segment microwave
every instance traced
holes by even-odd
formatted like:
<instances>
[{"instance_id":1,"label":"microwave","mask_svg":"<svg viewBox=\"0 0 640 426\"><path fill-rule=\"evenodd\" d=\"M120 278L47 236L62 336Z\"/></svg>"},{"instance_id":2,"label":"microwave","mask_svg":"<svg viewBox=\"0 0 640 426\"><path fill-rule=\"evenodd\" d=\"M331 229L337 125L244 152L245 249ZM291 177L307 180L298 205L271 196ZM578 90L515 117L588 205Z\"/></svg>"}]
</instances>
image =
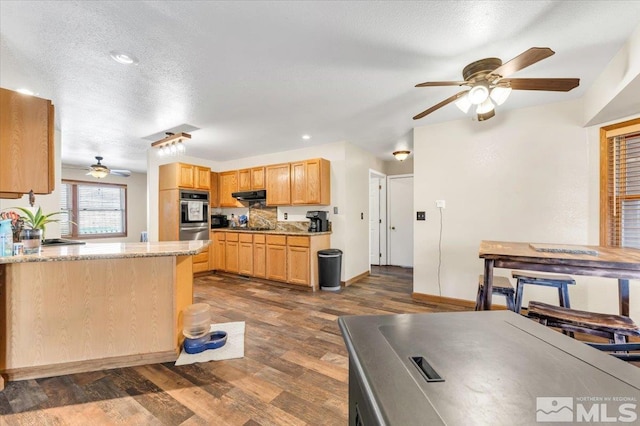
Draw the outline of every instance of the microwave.
<instances>
[{"instance_id":1,"label":"microwave","mask_svg":"<svg viewBox=\"0 0 640 426\"><path fill-rule=\"evenodd\" d=\"M228 220L226 215L219 215L215 214L217 215L211 215L211 228L225 228L229 226Z\"/></svg>"}]
</instances>

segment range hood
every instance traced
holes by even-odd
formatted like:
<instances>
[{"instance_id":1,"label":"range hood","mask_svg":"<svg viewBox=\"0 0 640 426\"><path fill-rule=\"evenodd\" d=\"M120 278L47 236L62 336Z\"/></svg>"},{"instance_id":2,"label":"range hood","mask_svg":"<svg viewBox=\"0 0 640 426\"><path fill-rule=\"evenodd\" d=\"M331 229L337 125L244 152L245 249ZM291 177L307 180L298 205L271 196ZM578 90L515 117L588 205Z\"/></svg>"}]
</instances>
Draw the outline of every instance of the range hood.
<instances>
[{"instance_id":1,"label":"range hood","mask_svg":"<svg viewBox=\"0 0 640 426\"><path fill-rule=\"evenodd\" d=\"M235 192L231 194L233 198L242 201L255 201L266 200L266 190L257 190L255 191L249 191Z\"/></svg>"}]
</instances>

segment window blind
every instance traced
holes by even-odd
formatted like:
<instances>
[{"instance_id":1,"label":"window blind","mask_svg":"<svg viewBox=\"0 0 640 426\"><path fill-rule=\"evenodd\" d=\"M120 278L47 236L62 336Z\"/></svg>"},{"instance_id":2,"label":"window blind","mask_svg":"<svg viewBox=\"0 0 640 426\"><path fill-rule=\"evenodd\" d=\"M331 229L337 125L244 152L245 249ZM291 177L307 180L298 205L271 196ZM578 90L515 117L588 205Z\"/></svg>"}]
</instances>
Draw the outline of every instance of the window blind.
<instances>
[{"instance_id":1,"label":"window blind","mask_svg":"<svg viewBox=\"0 0 640 426\"><path fill-rule=\"evenodd\" d=\"M61 235L66 236L80 237L121 236L126 236L126 186L110 184L97 184L68 181L61 184L60 208L62 212L61 217ZM70 221L76 222L73 225Z\"/></svg>"},{"instance_id":2,"label":"window blind","mask_svg":"<svg viewBox=\"0 0 640 426\"><path fill-rule=\"evenodd\" d=\"M607 138L607 199L606 214L607 218L606 231L607 245L626 247L640 248L640 133L634 133Z\"/></svg>"}]
</instances>

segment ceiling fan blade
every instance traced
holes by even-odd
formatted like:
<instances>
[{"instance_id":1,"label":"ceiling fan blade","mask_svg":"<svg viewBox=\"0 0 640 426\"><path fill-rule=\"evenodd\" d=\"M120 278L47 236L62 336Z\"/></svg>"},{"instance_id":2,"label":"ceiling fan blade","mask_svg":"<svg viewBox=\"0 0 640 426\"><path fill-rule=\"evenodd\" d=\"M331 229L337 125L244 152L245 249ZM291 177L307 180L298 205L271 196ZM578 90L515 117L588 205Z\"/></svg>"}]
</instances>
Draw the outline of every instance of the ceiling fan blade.
<instances>
[{"instance_id":1,"label":"ceiling fan blade","mask_svg":"<svg viewBox=\"0 0 640 426\"><path fill-rule=\"evenodd\" d=\"M514 79L501 79L499 84L506 83L514 90L529 90L552 91L558 91L567 92L578 86L580 80L577 78L518 78Z\"/></svg>"},{"instance_id":2,"label":"ceiling fan blade","mask_svg":"<svg viewBox=\"0 0 640 426\"><path fill-rule=\"evenodd\" d=\"M495 69L488 76L488 80L497 77L506 77L516 72L540 61L548 57L552 56L555 52L549 48L533 47Z\"/></svg>"},{"instance_id":3,"label":"ceiling fan blade","mask_svg":"<svg viewBox=\"0 0 640 426\"><path fill-rule=\"evenodd\" d=\"M431 107L417 115L412 118L415 120L420 119L429 114L433 112L450 103L455 101L464 95L468 92L468 90L464 90L460 92Z\"/></svg>"},{"instance_id":4,"label":"ceiling fan blade","mask_svg":"<svg viewBox=\"0 0 640 426\"><path fill-rule=\"evenodd\" d=\"M414 87L424 87L443 86L461 86L469 83L465 81L441 81L439 82L426 82L418 84Z\"/></svg>"},{"instance_id":5,"label":"ceiling fan blade","mask_svg":"<svg viewBox=\"0 0 640 426\"><path fill-rule=\"evenodd\" d=\"M112 170L114 169L110 170L110 174L118 176L127 177L128 177L131 175L131 171L127 170Z\"/></svg>"}]
</instances>

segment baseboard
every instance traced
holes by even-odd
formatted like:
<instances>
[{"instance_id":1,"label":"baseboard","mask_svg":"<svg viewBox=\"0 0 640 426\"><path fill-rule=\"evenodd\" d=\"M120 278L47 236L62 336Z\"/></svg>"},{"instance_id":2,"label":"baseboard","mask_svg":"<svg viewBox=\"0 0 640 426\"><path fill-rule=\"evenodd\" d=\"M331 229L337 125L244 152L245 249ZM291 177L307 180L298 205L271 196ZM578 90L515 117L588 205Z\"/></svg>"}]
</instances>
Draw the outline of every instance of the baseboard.
<instances>
[{"instance_id":1,"label":"baseboard","mask_svg":"<svg viewBox=\"0 0 640 426\"><path fill-rule=\"evenodd\" d=\"M7 369L2 372L2 375L10 381L42 378L56 376L118 368L160 363L176 361L180 352L176 350L170 350L151 354L122 356L85 361L80 361L31 367Z\"/></svg>"},{"instance_id":2,"label":"baseboard","mask_svg":"<svg viewBox=\"0 0 640 426\"><path fill-rule=\"evenodd\" d=\"M474 309L476 304L475 301L468 300L435 295L412 292L412 298L415 302L430 303L447 304L462 307ZM492 304L492 310L505 310L508 308L504 305Z\"/></svg>"},{"instance_id":3,"label":"baseboard","mask_svg":"<svg viewBox=\"0 0 640 426\"><path fill-rule=\"evenodd\" d=\"M366 271L346 281L341 281L341 285L344 287L348 286L369 276L370 275L370 271Z\"/></svg>"}]
</instances>

